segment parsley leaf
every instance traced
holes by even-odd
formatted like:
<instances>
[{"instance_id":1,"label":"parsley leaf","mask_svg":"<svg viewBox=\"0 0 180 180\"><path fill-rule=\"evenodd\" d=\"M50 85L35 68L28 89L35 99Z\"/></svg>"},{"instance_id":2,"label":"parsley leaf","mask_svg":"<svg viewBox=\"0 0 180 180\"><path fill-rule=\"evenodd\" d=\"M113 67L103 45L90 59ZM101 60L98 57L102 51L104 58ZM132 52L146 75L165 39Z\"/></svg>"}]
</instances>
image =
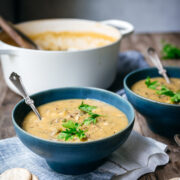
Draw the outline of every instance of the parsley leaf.
<instances>
[{"instance_id":1,"label":"parsley leaf","mask_svg":"<svg viewBox=\"0 0 180 180\"><path fill-rule=\"evenodd\" d=\"M76 123L71 120L68 121L62 124L63 127L68 128L77 128L78 127L78 123Z\"/></svg>"},{"instance_id":2,"label":"parsley leaf","mask_svg":"<svg viewBox=\"0 0 180 180\"><path fill-rule=\"evenodd\" d=\"M94 124L98 121L97 120L96 118L100 116L99 114L92 114L91 116L86 119L85 119L83 123L86 125L88 125L92 123Z\"/></svg>"},{"instance_id":3,"label":"parsley leaf","mask_svg":"<svg viewBox=\"0 0 180 180\"><path fill-rule=\"evenodd\" d=\"M95 106L91 106L87 104L84 104L83 101L79 107L79 109L89 114L91 116L87 118L83 121L83 124L88 125L92 123L95 124L97 121L97 119L95 119L101 115L97 114L96 114L92 112L92 110L98 108Z\"/></svg>"},{"instance_id":4,"label":"parsley leaf","mask_svg":"<svg viewBox=\"0 0 180 180\"><path fill-rule=\"evenodd\" d=\"M173 44L163 42L162 55L163 53L163 59L180 59L180 48L175 46L176 45L171 45Z\"/></svg>"},{"instance_id":5,"label":"parsley leaf","mask_svg":"<svg viewBox=\"0 0 180 180\"><path fill-rule=\"evenodd\" d=\"M79 129L76 133L76 135L77 135L79 139L85 139L86 137L86 136L83 130Z\"/></svg>"},{"instance_id":6,"label":"parsley leaf","mask_svg":"<svg viewBox=\"0 0 180 180\"><path fill-rule=\"evenodd\" d=\"M79 109L87 113L91 113L93 109L94 109L98 108L95 106L91 106L87 104L84 104L83 101L79 107Z\"/></svg>"},{"instance_id":7,"label":"parsley leaf","mask_svg":"<svg viewBox=\"0 0 180 180\"><path fill-rule=\"evenodd\" d=\"M57 138L60 139L64 139L66 141L70 139L72 139L76 136L80 139L84 139L86 138L85 131L82 130L78 128L81 126L79 124L74 122L70 120L66 122L61 125L66 128L64 131L60 132Z\"/></svg>"},{"instance_id":8,"label":"parsley leaf","mask_svg":"<svg viewBox=\"0 0 180 180\"><path fill-rule=\"evenodd\" d=\"M65 141L70 140L68 139L73 139L74 136L70 133L66 131L62 131L58 136L58 139L65 139Z\"/></svg>"},{"instance_id":9,"label":"parsley leaf","mask_svg":"<svg viewBox=\"0 0 180 180\"><path fill-rule=\"evenodd\" d=\"M171 101L175 103L179 103L180 101L180 92L176 92L178 93L175 93L173 97L171 97Z\"/></svg>"},{"instance_id":10,"label":"parsley leaf","mask_svg":"<svg viewBox=\"0 0 180 180\"><path fill-rule=\"evenodd\" d=\"M145 81L145 85L146 84L148 88L155 90L160 84L156 81L151 81L150 77L148 76Z\"/></svg>"},{"instance_id":11,"label":"parsley leaf","mask_svg":"<svg viewBox=\"0 0 180 180\"><path fill-rule=\"evenodd\" d=\"M162 85L160 90L157 90L156 93L160 95L164 95L172 97L174 96L174 92L169 89L164 85Z\"/></svg>"},{"instance_id":12,"label":"parsley leaf","mask_svg":"<svg viewBox=\"0 0 180 180\"><path fill-rule=\"evenodd\" d=\"M168 88L164 85L161 85L161 89L160 90L156 89L159 85L160 87L160 84L156 81L151 82L153 81L151 81L149 75L146 79L145 84L146 84L148 88L156 90L156 93L159 95L165 95L171 97L171 102L175 103L179 103L180 101L180 91L176 92L174 92Z\"/></svg>"}]
</instances>

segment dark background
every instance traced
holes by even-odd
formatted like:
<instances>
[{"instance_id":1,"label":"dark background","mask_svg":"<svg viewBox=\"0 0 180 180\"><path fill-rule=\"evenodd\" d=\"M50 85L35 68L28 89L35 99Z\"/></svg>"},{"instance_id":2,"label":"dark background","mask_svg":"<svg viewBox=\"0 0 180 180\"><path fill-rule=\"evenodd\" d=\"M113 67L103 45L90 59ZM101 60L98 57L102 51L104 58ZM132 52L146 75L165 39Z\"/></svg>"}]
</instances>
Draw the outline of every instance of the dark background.
<instances>
[{"instance_id":1,"label":"dark background","mask_svg":"<svg viewBox=\"0 0 180 180\"><path fill-rule=\"evenodd\" d=\"M0 0L0 14L4 16L5 18L14 22L15 23L29 20L47 18L80 18L96 20L115 19L120 19L128 21L132 23L135 27L137 32L176 32L180 31L180 0Z\"/></svg>"}]
</instances>

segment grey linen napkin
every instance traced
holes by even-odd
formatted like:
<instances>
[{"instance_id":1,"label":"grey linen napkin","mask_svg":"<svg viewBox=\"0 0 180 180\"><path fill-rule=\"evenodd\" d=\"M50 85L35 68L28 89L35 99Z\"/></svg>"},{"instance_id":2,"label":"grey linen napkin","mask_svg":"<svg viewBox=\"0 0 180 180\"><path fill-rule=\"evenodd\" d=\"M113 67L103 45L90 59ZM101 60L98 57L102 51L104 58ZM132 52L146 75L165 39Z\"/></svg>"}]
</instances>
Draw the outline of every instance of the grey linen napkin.
<instances>
[{"instance_id":1,"label":"grey linen napkin","mask_svg":"<svg viewBox=\"0 0 180 180\"><path fill-rule=\"evenodd\" d=\"M125 51L127 52L123 52L119 53L118 60L117 76L116 76L115 80L109 89L110 90L115 92L123 88L123 80L126 75L132 71L138 69L146 68L149 67L149 66L144 59L143 55L139 52L135 51Z\"/></svg>"},{"instance_id":2,"label":"grey linen napkin","mask_svg":"<svg viewBox=\"0 0 180 180\"><path fill-rule=\"evenodd\" d=\"M166 145L150 138L144 137L133 131L128 139L122 147L121 147L110 156L104 164L94 171L90 173L82 175L74 176L60 174L53 171L49 168L44 159L38 156L26 148L20 141L17 137L9 138L4 140L0 140L0 173L1 173L10 168L20 167L29 169L28 170L32 173L38 176L40 180L85 180L110 180L111 178L121 180L135 180L144 174L154 171L156 167L160 165L164 165L168 163L169 159L168 155L165 153Z\"/></svg>"}]
</instances>

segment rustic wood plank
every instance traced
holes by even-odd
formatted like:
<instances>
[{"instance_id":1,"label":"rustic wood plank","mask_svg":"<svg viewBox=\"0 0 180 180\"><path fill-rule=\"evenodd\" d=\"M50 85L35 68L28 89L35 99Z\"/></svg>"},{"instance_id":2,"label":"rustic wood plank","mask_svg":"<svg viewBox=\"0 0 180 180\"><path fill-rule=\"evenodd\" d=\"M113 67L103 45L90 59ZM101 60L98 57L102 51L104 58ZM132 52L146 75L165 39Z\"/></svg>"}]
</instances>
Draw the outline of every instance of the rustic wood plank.
<instances>
[{"instance_id":1,"label":"rustic wood plank","mask_svg":"<svg viewBox=\"0 0 180 180\"><path fill-rule=\"evenodd\" d=\"M155 45L155 49L156 49L158 54L161 59L162 59L162 40L167 41L165 42L171 43L179 47L180 47L180 34L178 33L173 33L169 34L154 34L152 37L153 41ZM178 60L162 60L163 65L168 66L180 66L180 61Z\"/></svg>"},{"instance_id":2,"label":"rustic wood plank","mask_svg":"<svg viewBox=\"0 0 180 180\"><path fill-rule=\"evenodd\" d=\"M121 51L134 50L140 51L145 57L148 63L148 64L152 65L151 61L150 61L146 51L147 51L148 47L152 47L156 49L158 54L161 59L162 57L162 52L161 54L162 46L162 40L164 40L177 46L180 47L180 33L157 33L155 34L138 34L129 36L122 39ZM163 65L178 66L180 66L180 61L178 60L162 60Z\"/></svg>"},{"instance_id":3,"label":"rustic wood plank","mask_svg":"<svg viewBox=\"0 0 180 180\"><path fill-rule=\"evenodd\" d=\"M150 173L147 175L153 179L154 175L156 178L161 180L168 179L175 177L180 177L180 149L174 141L173 139L169 139L161 136L154 133L149 129L145 120L138 112L137 114L138 118L137 118L142 131L142 135L153 138L164 143L168 145L168 149L167 151L170 158L170 162L165 166L162 166L157 168L155 173ZM144 180L148 177L145 175L144 176L140 178L140 180Z\"/></svg>"},{"instance_id":4,"label":"rustic wood plank","mask_svg":"<svg viewBox=\"0 0 180 180\"><path fill-rule=\"evenodd\" d=\"M137 114L136 122L134 127L134 131L135 130L139 132L143 135L149 137L151 137L168 145L168 153L170 158L170 162L165 166L158 167L155 172L156 173L150 173L145 175L138 179L142 180L146 180L148 179L153 180L155 179L160 180L164 180L176 177L180 177L180 149L174 141L173 139L168 139L160 136L154 133L149 129L145 120L139 113L135 113ZM161 41L164 40L168 42L176 45L180 47L180 33L172 33L168 34L138 34L134 36L133 35L125 38L122 41L121 51L126 51L130 49L140 51L144 56L150 66L152 66L152 64L149 59L146 52L148 47L154 47L157 51L158 54L160 58L162 57L161 52L162 46ZM168 66L179 66L180 68L180 60L162 60L163 65Z\"/></svg>"},{"instance_id":5,"label":"rustic wood plank","mask_svg":"<svg viewBox=\"0 0 180 180\"><path fill-rule=\"evenodd\" d=\"M0 65L0 108L1 106L1 105L5 97L7 91L7 87L4 81L3 76L1 69L1 62Z\"/></svg>"},{"instance_id":6,"label":"rustic wood plank","mask_svg":"<svg viewBox=\"0 0 180 180\"><path fill-rule=\"evenodd\" d=\"M6 95L3 102L0 107L0 139L11 137L15 135L14 129L12 124L11 115L12 110L14 106L20 99L20 97L14 93L9 89L7 87Z\"/></svg>"},{"instance_id":7,"label":"rustic wood plank","mask_svg":"<svg viewBox=\"0 0 180 180\"><path fill-rule=\"evenodd\" d=\"M149 129L145 120L139 113L136 113L137 117L135 122L134 129L141 134L145 136L153 138L166 144L168 144L168 153L170 157L170 161L168 165L159 167L157 169L154 173L150 173L145 175L140 178L140 180L166 180L170 178L176 177L180 177L180 149L175 143L173 139L168 139L160 136L154 133ZM159 34L137 34L126 37L122 40L121 51L134 50L140 51L145 57L148 63L151 65L146 53L147 48L151 46L155 48L160 56L161 46L161 40L163 39L180 47L180 33L175 33L163 34ZM11 112L14 106L20 99L20 97L8 89L2 77L2 71L0 66L0 139L11 137L15 135L15 134L11 120ZM162 61L164 65L171 65L180 66L180 60L170 60L166 61Z\"/></svg>"},{"instance_id":8,"label":"rustic wood plank","mask_svg":"<svg viewBox=\"0 0 180 180\"><path fill-rule=\"evenodd\" d=\"M151 46L154 47L154 43L152 37L154 35L148 34L135 34L137 35L132 35L128 37L126 37L122 40L121 51L134 50L139 51L146 57L147 55L146 54L147 48ZM152 64L150 63L152 62L148 61L147 60L148 64Z\"/></svg>"},{"instance_id":9,"label":"rustic wood plank","mask_svg":"<svg viewBox=\"0 0 180 180\"><path fill-rule=\"evenodd\" d=\"M13 108L15 104L19 101L20 97L14 93L9 89L5 83L4 79L3 78L1 64L0 65L0 139L11 137L15 135L14 129L11 120L11 113Z\"/></svg>"}]
</instances>

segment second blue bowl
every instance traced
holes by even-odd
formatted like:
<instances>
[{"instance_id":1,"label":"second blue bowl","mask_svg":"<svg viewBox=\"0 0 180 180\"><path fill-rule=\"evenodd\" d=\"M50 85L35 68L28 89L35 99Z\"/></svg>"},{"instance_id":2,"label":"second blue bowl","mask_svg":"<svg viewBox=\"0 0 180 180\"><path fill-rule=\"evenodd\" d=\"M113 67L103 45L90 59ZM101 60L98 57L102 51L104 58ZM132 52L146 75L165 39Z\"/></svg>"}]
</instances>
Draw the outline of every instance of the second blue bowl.
<instances>
[{"instance_id":1,"label":"second blue bowl","mask_svg":"<svg viewBox=\"0 0 180 180\"><path fill-rule=\"evenodd\" d=\"M150 128L150 129L156 133L161 134L161 135L170 137L177 133L180 133L180 105L178 105L163 103L154 101L141 96L135 93L131 90L132 85L138 81L147 78L147 76L154 77L160 77L160 76L156 68L145 68L145 69L133 71L126 76L124 80L124 86L126 94L128 99L138 112L139 112L145 117ZM180 68L174 67L168 67L166 68L168 76L171 77L180 78Z\"/></svg>"}]
</instances>

